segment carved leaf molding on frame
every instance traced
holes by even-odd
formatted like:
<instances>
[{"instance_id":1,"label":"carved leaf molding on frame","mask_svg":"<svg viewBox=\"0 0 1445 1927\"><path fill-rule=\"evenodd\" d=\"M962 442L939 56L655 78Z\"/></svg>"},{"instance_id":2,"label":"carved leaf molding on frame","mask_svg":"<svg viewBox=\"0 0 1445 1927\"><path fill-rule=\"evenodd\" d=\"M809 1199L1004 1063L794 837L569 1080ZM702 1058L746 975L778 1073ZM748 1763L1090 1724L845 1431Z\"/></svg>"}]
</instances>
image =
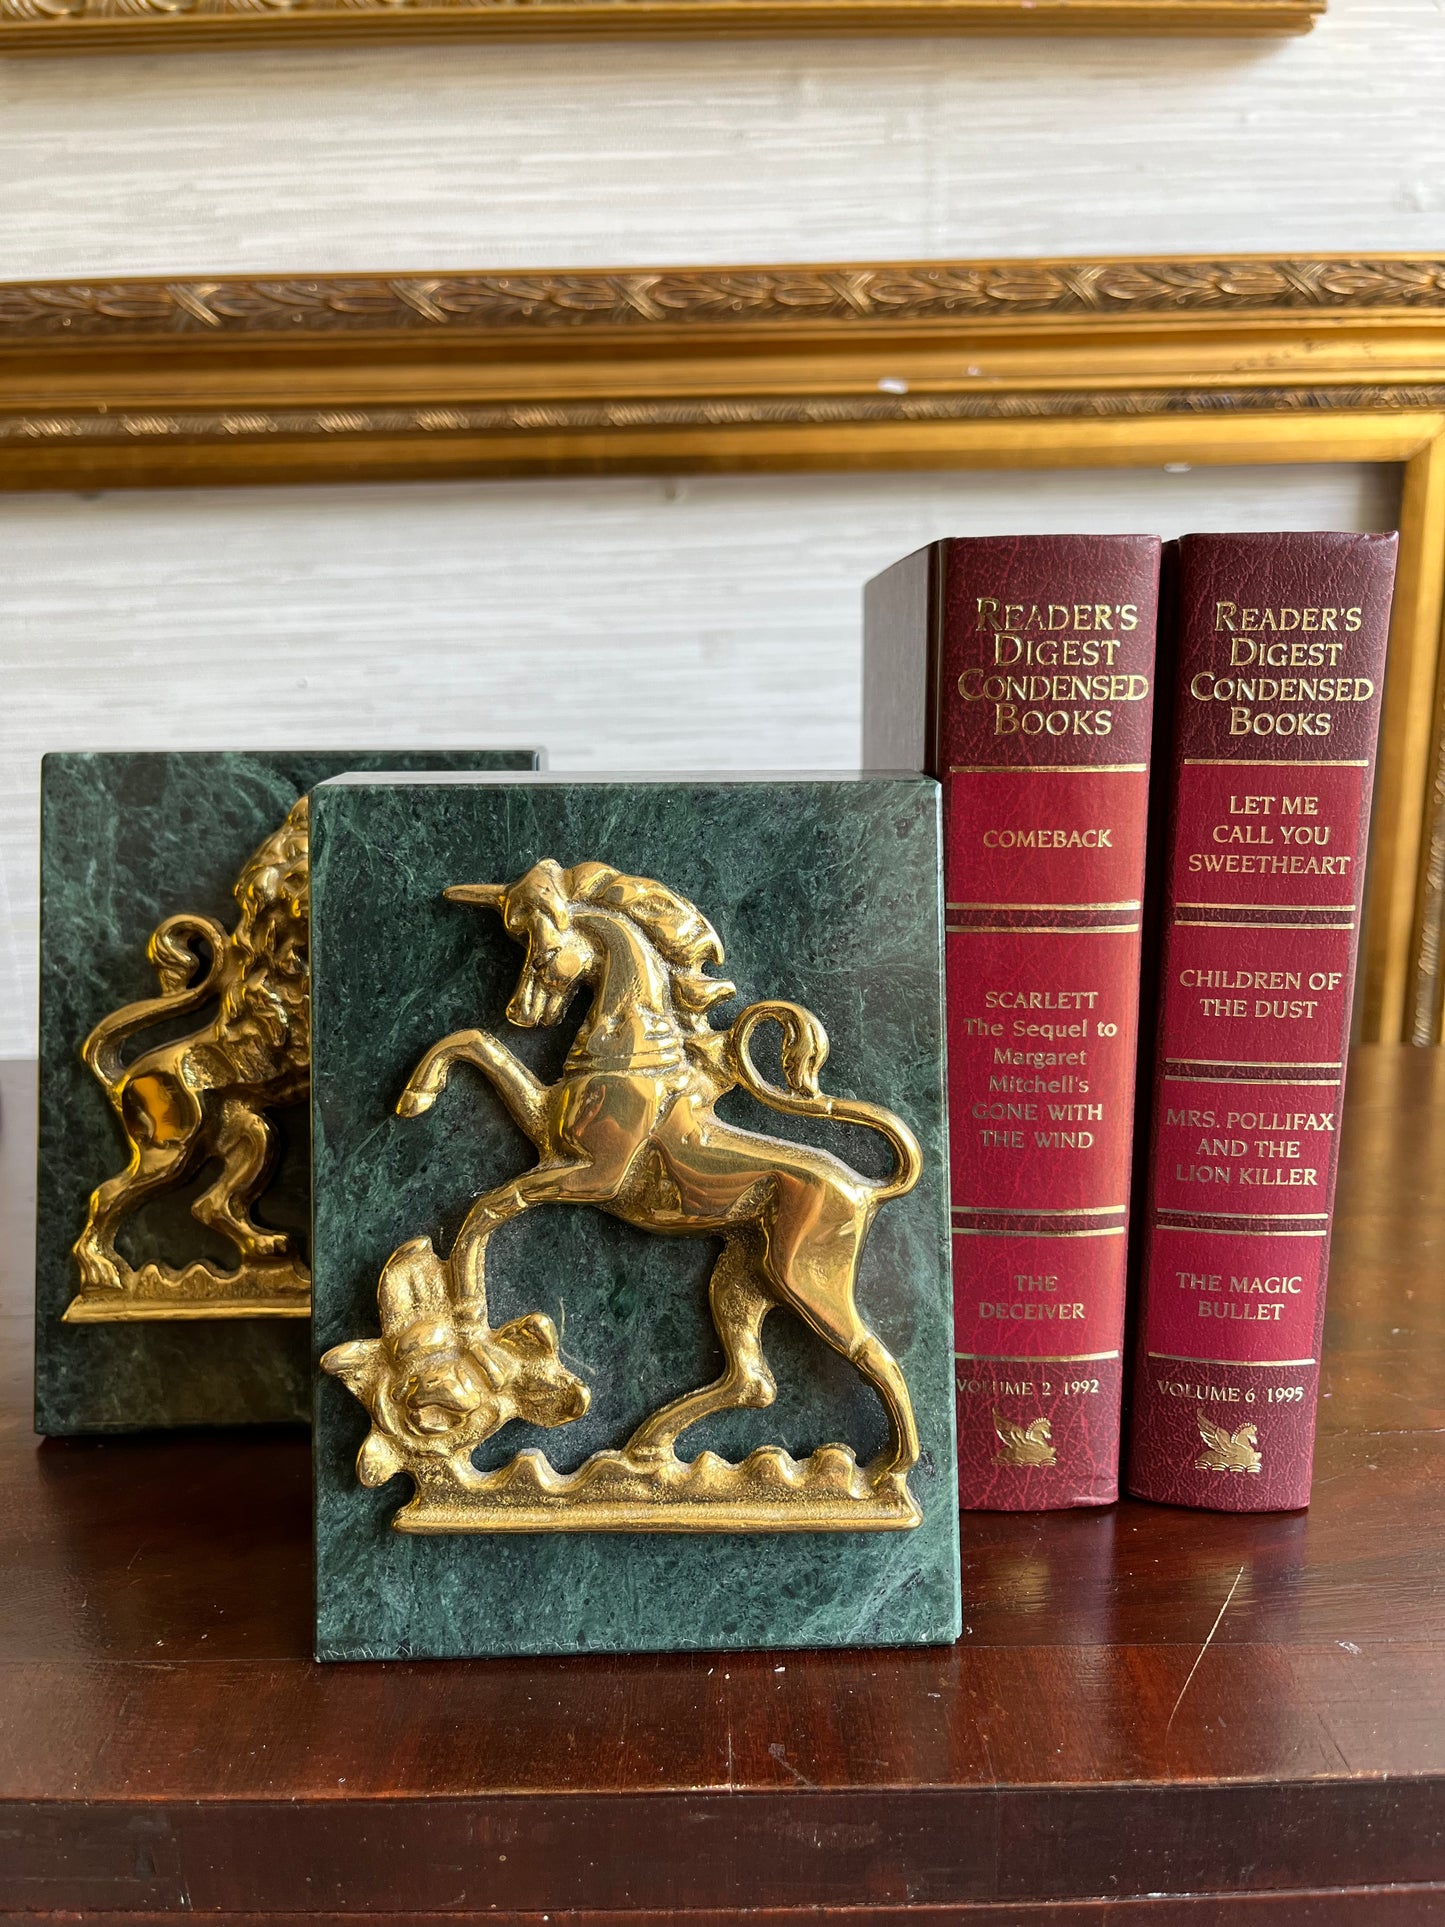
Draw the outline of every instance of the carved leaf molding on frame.
<instances>
[{"instance_id":1,"label":"carved leaf molding on frame","mask_svg":"<svg viewBox=\"0 0 1445 1927\"><path fill-rule=\"evenodd\" d=\"M17 489L402 479L436 476L935 466L1133 465L1178 460L1405 462L1398 660L1407 667L1409 699L1396 701L1377 844L1391 855L1373 897L1364 950L1367 1037L1438 1036L1445 766L1435 689L1444 555L1438 501L1445 484L1445 257L1353 256L993 261L374 275L224 277L0 284L0 487Z\"/></svg>"},{"instance_id":2,"label":"carved leaf molding on frame","mask_svg":"<svg viewBox=\"0 0 1445 1927\"><path fill-rule=\"evenodd\" d=\"M730 325L797 327L1151 314L1212 317L1375 311L1445 311L1445 260L1361 258L1282 260L1033 262L901 266L564 272L10 284L0 285L0 343L80 336L282 335L467 330L725 328Z\"/></svg>"}]
</instances>

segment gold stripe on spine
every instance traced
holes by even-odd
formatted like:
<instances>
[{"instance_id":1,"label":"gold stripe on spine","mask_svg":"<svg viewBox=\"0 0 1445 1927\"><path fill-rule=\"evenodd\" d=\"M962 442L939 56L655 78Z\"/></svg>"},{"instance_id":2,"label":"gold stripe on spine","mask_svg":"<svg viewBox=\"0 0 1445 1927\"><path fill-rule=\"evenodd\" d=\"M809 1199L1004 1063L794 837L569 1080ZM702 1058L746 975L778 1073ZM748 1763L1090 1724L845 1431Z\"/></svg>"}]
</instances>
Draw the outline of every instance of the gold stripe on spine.
<instances>
[{"instance_id":1,"label":"gold stripe on spine","mask_svg":"<svg viewBox=\"0 0 1445 1927\"><path fill-rule=\"evenodd\" d=\"M955 1359L974 1362L1008 1364L1075 1363L1103 1362L1120 1358L1122 1354L1117 1350L1070 1355L1014 1355L980 1354L956 1351L954 1355Z\"/></svg>"},{"instance_id":2,"label":"gold stripe on spine","mask_svg":"<svg viewBox=\"0 0 1445 1927\"><path fill-rule=\"evenodd\" d=\"M1133 773L1147 773L1148 765L1143 763L1122 765L1041 765L1036 767L1009 764L949 766L949 774L992 774L1015 773L1033 776L1047 774L1068 776Z\"/></svg>"},{"instance_id":3,"label":"gold stripe on spine","mask_svg":"<svg viewBox=\"0 0 1445 1927\"><path fill-rule=\"evenodd\" d=\"M1319 1362L1314 1358L1279 1360L1233 1360L1214 1358L1197 1358L1184 1355L1148 1351L1146 1357L1169 1362L1246 1369L1276 1369L1312 1367Z\"/></svg>"},{"instance_id":4,"label":"gold stripe on spine","mask_svg":"<svg viewBox=\"0 0 1445 1927\"><path fill-rule=\"evenodd\" d=\"M1339 1089L1342 1079L1281 1079L1267 1080L1246 1078L1214 1077L1202 1074L1165 1073L1164 1082L1193 1082L1263 1089L1282 1088L1326 1088Z\"/></svg>"},{"instance_id":5,"label":"gold stripe on spine","mask_svg":"<svg viewBox=\"0 0 1445 1927\"><path fill-rule=\"evenodd\" d=\"M1327 912L1343 914L1355 912L1356 906L1352 903L1343 905L1324 905L1272 904L1267 907L1277 912ZM1176 909L1237 909L1266 907L1236 902L1220 902L1176 899Z\"/></svg>"},{"instance_id":6,"label":"gold stripe on spine","mask_svg":"<svg viewBox=\"0 0 1445 1927\"><path fill-rule=\"evenodd\" d=\"M1318 1230L1298 1228L1275 1230L1266 1228L1266 1221L1272 1214L1261 1214L1254 1227L1246 1231L1236 1226L1227 1226L1196 1224L1183 1225L1162 1223L1156 1219L1153 1229L1183 1231L1192 1236L1223 1235L1234 1237L1295 1237L1315 1239L1329 1237L1328 1225Z\"/></svg>"},{"instance_id":7,"label":"gold stripe on spine","mask_svg":"<svg viewBox=\"0 0 1445 1927\"><path fill-rule=\"evenodd\" d=\"M1141 927L1138 923L1127 925L1068 925L1064 926L1023 924L999 926L991 925L946 925L949 934L1052 934L1090 935L1103 934L1137 934Z\"/></svg>"},{"instance_id":8,"label":"gold stripe on spine","mask_svg":"<svg viewBox=\"0 0 1445 1927\"><path fill-rule=\"evenodd\" d=\"M1355 923L1285 923L1270 921L1255 921L1208 919L1196 919L1175 917L1173 921L1174 927L1212 929L1246 929L1292 931L1350 931L1356 928Z\"/></svg>"},{"instance_id":9,"label":"gold stripe on spine","mask_svg":"<svg viewBox=\"0 0 1445 1927\"><path fill-rule=\"evenodd\" d=\"M1049 911L1113 911L1142 909L1141 900L1121 900L1112 902L1088 903L1015 903L1003 901L993 902L946 902L946 910Z\"/></svg>"},{"instance_id":10,"label":"gold stripe on spine","mask_svg":"<svg viewBox=\"0 0 1445 1927\"><path fill-rule=\"evenodd\" d=\"M977 1214L1002 1215L1011 1213L1015 1215L1035 1215L1043 1217L1100 1216L1126 1212L1128 1208L1125 1204L1070 1208L1044 1207L1024 1207L1013 1205L964 1205L954 1204L950 1207L954 1213L963 1212Z\"/></svg>"},{"instance_id":11,"label":"gold stripe on spine","mask_svg":"<svg viewBox=\"0 0 1445 1927\"><path fill-rule=\"evenodd\" d=\"M1166 1058L1166 1064L1217 1064L1228 1071L1343 1071L1343 1064L1328 1064L1323 1060L1318 1064L1282 1064L1273 1058Z\"/></svg>"},{"instance_id":12,"label":"gold stripe on spine","mask_svg":"<svg viewBox=\"0 0 1445 1927\"><path fill-rule=\"evenodd\" d=\"M1254 759L1183 758L1184 766L1197 767L1314 769L1321 768L1369 768L1368 759L1355 759L1328 761L1317 760L1299 761L1288 759Z\"/></svg>"},{"instance_id":13,"label":"gold stripe on spine","mask_svg":"<svg viewBox=\"0 0 1445 1927\"><path fill-rule=\"evenodd\" d=\"M1194 1216L1245 1221L1243 1222L1298 1220L1307 1221L1328 1220L1330 1213L1326 1211L1306 1213L1285 1213L1261 1211L1244 1213L1215 1211L1203 1212L1187 1212L1182 1209L1171 1209L1160 1207L1157 1213L1157 1222L1160 1228L1187 1230L1195 1228L1191 1225L1165 1224L1165 1219Z\"/></svg>"},{"instance_id":14,"label":"gold stripe on spine","mask_svg":"<svg viewBox=\"0 0 1445 1927\"><path fill-rule=\"evenodd\" d=\"M1126 1226L1065 1230L968 1228L956 1226L952 1227L952 1235L958 1237L1014 1237L1072 1239L1125 1236Z\"/></svg>"}]
</instances>

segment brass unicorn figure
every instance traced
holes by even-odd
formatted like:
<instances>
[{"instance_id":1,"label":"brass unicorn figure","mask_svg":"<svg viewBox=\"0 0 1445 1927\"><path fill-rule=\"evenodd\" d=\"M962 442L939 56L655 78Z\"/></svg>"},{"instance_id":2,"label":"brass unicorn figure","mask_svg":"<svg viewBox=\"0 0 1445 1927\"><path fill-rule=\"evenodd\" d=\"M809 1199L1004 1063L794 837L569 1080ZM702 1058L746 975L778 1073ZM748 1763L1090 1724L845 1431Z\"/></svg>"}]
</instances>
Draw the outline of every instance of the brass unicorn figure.
<instances>
[{"instance_id":1,"label":"brass unicorn figure","mask_svg":"<svg viewBox=\"0 0 1445 1927\"><path fill-rule=\"evenodd\" d=\"M619 1451L596 1453L576 1474L558 1475L538 1453L522 1453L500 1472L478 1473L468 1459L477 1428L448 1463L452 1497L521 1505L526 1523L605 1529L786 1529L767 1509L823 1485L822 1517L799 1505L788 1524L803 1529L910 1527L920 1516L906 1484L920 1447L910 1394L899 1364L858 1312L853 1291L860 1258L878 1209L914 1188L922 1157L908 1125L878 1105L821 1093L818 1080L830 1048L822 1024L802 1006L777 999L750 1004L725 1032L713 1029L708 1013L737 992L733 983L706 974L725 954L716 930L693 904L660 883L590 861L566 869L547 858L512 883L450 887L446 898L495 910L527 956L506 1015L519 1028L556 1025L584 985L594 997L556 1084L544 1085L497 1037L476 1028L447 1035L425 1052L400 1095L398 1114L414 1119L436 1103L457 1063L480 1070L539 1153L537 1165L474 1201L446 1262L455 1306L485 1305L484 1250L497 1229L542 1204L589 1204L650 1232L723 1237L708 1293L726 1363L720 1377L651 1413ZM689 1467L673 1451L680 1434L714 1412L770 1405L777 1391L760 1340L765 1316L785 1304L878 1390L890 1422L890 1445L864 1469L844 1446L824 1446L801 1468L776 1447L763 1447L737 1468L706 1451ZM895 1170L882 1182L863 1177L829 1152L744 1129L716 1115L717 1100L737 1086L776 1112L868 1126L889 1141ZM390 1428L362 1464L412 1472L421 1510L439 1475L434 1443L428 1458L409 1453L403 1429ZM754 1033L767 1021L781 1026L785 1089L763 1077L749 1053ZM378 1427L383 1407L357 1383L356 1347L340 1346L322 1362L365 1400ZM397 1517L402 1530L507 1529L463 1508L436 1522ZM652 1507L693 1502L685 1522ZM592 1509L586 1520L564 1517L570 1497ZM728 1501L725 1522L708 1500Z\"/></svg>"}]
</instances>

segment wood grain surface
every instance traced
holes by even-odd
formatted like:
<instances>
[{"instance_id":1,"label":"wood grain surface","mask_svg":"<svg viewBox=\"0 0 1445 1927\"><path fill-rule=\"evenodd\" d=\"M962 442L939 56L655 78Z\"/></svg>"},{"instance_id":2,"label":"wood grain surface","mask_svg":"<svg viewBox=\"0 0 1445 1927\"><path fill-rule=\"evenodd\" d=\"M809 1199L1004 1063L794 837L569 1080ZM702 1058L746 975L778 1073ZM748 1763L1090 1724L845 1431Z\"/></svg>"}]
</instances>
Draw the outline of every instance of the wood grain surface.
<instances>
[{"instance_id":1,"label":"wood grain surface","mask_svg":"<svg viewBox=\"0 0 1445 1927\"><path fill-rule=\"evenodd\" d=\"M1355 1053L1349 1088L1314 1504L1306 1514L1226 1518L1129 1503L1097 1514L970 1517L964 1542L965 1639L947 1651L318 1667L308 1661L308 1446L296 1435L37 1443L28 1426L28 1073L7 1065L4 1080L5 1232L0 1472L0 1921L72 1909L138 1926L184 1913L231 1922L366 1919L712 1923L745 1916L758 1927L825 1917L875 1927L901 1922L1080 1923L1426 1921L1445 1904L1445 1303L1445 1052L1380 1048Z\"/></svg>"}]
</instances>

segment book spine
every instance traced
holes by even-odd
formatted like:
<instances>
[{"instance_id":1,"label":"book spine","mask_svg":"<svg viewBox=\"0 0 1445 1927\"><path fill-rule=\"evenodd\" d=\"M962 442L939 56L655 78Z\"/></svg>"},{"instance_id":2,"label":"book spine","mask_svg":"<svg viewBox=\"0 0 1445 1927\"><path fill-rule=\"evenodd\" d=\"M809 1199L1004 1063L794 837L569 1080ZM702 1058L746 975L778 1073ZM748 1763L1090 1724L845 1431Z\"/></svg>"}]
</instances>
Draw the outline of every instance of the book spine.
<instances>
[{"instance_id":1,"label":"book spine","mask_svg":"<svg viewBox=\"0 0 1445 1927\"><path fill-rule=\"evenodd\" d=\"M1225 1511L1287 1510L1308 1504L1329 1243L1374 763L1396 545L1395 536L1287 534L1187 537L1179 546L1176 686L1151 1144L1130 1436L1129 1490L1148 1499Z\"/></svg>"},{"instance_id":2,"label":"book spine","mask_svg":"<svg viewBox=\"0 0 1445 1927\"><path fill-rule=\"evenodd\" d=\"M936 569L935 767L944 781L950 1131L960 1503L967 1508L1017 1511L1106 1504L1117 1496L1128 1210L1136 1051L1142 890L1160 545L1152 536L962 539L943 544Z\"/></svg>"}]
</instances>

